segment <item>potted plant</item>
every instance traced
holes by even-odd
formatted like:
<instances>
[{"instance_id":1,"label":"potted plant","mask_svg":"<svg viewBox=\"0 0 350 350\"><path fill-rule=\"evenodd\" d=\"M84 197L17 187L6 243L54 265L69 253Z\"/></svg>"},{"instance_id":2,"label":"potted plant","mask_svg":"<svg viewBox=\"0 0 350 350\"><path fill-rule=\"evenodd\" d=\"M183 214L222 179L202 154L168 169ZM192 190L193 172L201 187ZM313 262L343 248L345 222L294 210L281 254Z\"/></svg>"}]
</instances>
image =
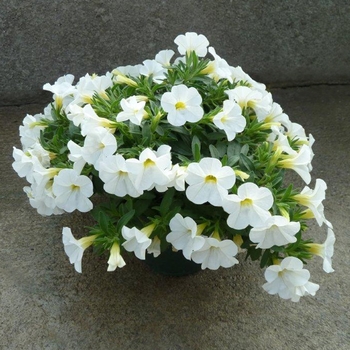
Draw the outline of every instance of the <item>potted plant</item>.
<instances>
[{"instance_id":1,"label":"potted plant","mask_svg":"<svg viewBox=\"0 0 350 350\"><path fill-rule=\"evenodd\" d=\"M68 227L62 228L64 250L77 271L82 272L81 264L84 250L92 246L97 254L109 254L107 271L113 271L126 265L122 255L132 251L139 258L164 267L181 264L177 259L173 265L174 254L194 266L185 266L191 270L229 268L238 264L237 253L242 251L253 260L260 260L260 266L265 269L266 282L262 287L269 293L297 302L304 295L314 295L320 286L309 281L310 274L303 264L314 255L322 256L324 271L332 272L331 258L335 239L331 224L325 217L322 203L325 198L326 184L321 178L316 180L314 189L310 189L313 136L306 134L302 126L291 121L263 84L256 82L239 67L232 67L218 55L205 36L190 32L175 38L180 56L174 59L174 50L162 50L152 59L145 60L140 65L119 67L101 76L87 74L74 84L74 76L67 74L52 84L45 84L43 88L53 93L53 100L41 114L26 116L20 129L22 149L13 149L13 167L19 176L26 178L30 185L24 188L31 205L42 215L56 215L77 210L91 213L97 224L89 228L86 237L76 239ZM316 220L319 226L326 226L327 235L323 243L314 243L313 239L305 237L309 220ZM301 190L285 179L285 173L295 171L306 184ZM101 193L99 204L95 206L91 200L95 193ZM182 268L165 272L177 274L187 273Z\"/></svg>"}]
</instances>

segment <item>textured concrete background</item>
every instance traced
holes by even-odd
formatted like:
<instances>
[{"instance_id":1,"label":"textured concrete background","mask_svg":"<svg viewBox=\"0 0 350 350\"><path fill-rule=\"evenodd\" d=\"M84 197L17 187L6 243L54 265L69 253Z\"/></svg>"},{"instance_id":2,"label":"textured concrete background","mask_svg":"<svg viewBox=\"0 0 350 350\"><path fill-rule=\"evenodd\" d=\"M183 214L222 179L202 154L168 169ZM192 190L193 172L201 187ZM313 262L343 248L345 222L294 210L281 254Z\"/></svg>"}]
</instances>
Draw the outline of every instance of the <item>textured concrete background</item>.
<instances>
[{"instance_id":1,"label":"textured concrete background","mask_svg":"<svg viewBox=\"0 0 350 350\"><path fill-rule=\"evenodd\" d=\"M153 58L160 49L175 48L173 41L176 36L187 31L195 31L206 35L219 54L232 65L239 65L257 80L275 86L284 86L326 83L350 83L350 51L349 47L350 29L350 2L346 0L294 0L282 1L268 0L264 1L248 0L194 0L164 1L81 0L77 1L65 0L1 0L0 15L0 105L19 104L41 100L40 90L45 82L53 82L60 76L67 73L73 74L78 78L86 73L104 73L120 65L140 63L147 58Z\"/></svg>"},{"instance_id":2,"label":"textured concrete background","mask_svg":"<svg viewBox=\"0 0 350 350\"><path fill-rule=\"evenodd\" d=\"M88 72L104 73L119 65L140 63L165 48L175 48L173 41L177 34L192 31L205 34L218 53L233 65L239 65L257 80L273 86L297 86L311 84L350 84L350 2L346 0L322 0L260 1L250 0L132 1L9 0L0 2L0 106L0 182L0 350L78 350L82 349L151 350L224 350L229 349L346 350L350 349L350 234L350 163L349 159L350 121L346 113L350 108L350 86L320 86L272 89L274 100L280 104L293 121L301 123L316 139L313 178L323 178L328 185L325 213L334 226L337 239L333 261L334 273L327 275L322 270L322 261L316 258L308 265L313 281L321 286L315 297L306 297L296 304L269 295L262 290L263 274L257 264L240 259L240 265L233 268L202 272L184 278L172 278L155 275L139 260L125 256L127 266L113 273L107 273L106 259L93 255L90 250L84 254L82 275L76 273L64 253L61 241L61 226L70 226L77 237L84 235L84 225L89 225L88 215L77 214L42 218L30 206L22 189L26 183L12 171L12 145L19 146L18 128L26 113L39 114L52 97L41 92L42 85L66 73L72 73L78 78ZM326 235L315 225L309 229L322 242Z\"/></svg>"},{"instance_id":3,"label":"textured concrete background","mask_svg":"<svg viewBox=\"0 0 350 350\"><path fill-rule=\"evenodd\" d=\"M40 104L0 108L0 238L0 350L209 350L350 350L350 251L350 202L349 117L344 111L350 110L350 88L345 86L316 86L300 88L272 89L274 100L280 104L293 121L301 123L315 138L312 177L324 179L328 185L325 214L332 223L337 238L333 263L335 273L327 274L322 271L322 259L315 257L307 266L312 276L311 281L321 285L315 297L303 297L299 303L281 300L278 296L269 296L261 287L265 280L258 264L240 258L240 264L232 268L201 272L187 277L177 278L154 275L143 262L125 254L127 266L112 273L107 272L107 257L98 258L88 249L83 257L83 274L76 273L64 253L61 238L62 226L70 226L77 237L85 235L83 226L91 224L88 214L77 214L42 218L31 208L21 188L27 183L18 177L11 167L12 145L19 146L18 128L25 114L40 112L47 101ZM315 225L310 227L310 233L321 242L325 239L325 230Z\"/></svg>"}]
</instances>

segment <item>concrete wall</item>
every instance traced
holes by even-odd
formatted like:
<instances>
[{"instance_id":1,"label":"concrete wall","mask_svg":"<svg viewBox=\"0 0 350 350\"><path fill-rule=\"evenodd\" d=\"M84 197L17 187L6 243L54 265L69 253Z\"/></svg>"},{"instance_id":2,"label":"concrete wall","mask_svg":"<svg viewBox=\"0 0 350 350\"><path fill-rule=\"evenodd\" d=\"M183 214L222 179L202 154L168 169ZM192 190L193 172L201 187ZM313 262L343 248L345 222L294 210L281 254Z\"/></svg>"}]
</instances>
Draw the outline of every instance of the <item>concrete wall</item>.
<instances>
[{"instance_id":1,"label":"concrete wall","mask_svg":"<svg viewBox=\"0 0 350 350\"><path fill-rule=\"evenodd\" d=\"M264 0L193 0L189 1L145 0L140 1L104 0L0 0L0 105L34 102L50 95L42 95L41 88L45 82L54 82L58 76L71 72L78 78L86 73L103 73L120 65L141 63L144 59L151 58L161 49L174 48L173 40L178 34L193 31L206 35L219 54L233 65L241 65L244 70L257 80L272 85L284 86L326 83L350 83L350 51L349 47L350 29L350 1L346 0Z\"/></svg>"}]
</instances>

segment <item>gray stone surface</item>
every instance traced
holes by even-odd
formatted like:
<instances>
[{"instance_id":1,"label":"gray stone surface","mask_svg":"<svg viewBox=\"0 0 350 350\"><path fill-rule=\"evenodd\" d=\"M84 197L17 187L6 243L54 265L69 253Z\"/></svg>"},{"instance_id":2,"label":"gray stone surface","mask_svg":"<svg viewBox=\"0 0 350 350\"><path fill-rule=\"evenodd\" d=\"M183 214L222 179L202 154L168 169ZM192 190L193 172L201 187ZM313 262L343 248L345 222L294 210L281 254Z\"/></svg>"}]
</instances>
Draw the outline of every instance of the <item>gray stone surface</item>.
<instances>
[{"instance_id":1,"label":"gray stone surface","mask_svg":"<svg viewBox=\"0 0 350 350\"><path fill-rule=\"evenodd\" d=\"M337 239L333 264L335 272L327 275L322 270L322 259L315 258L307 265L312 274L312 281L322 286L315 297L306 297L296 304L264 293L261 286L264 282L263 273L256 264L241 258L239 266L215 271L204 271L188 277L174 278L155 275L140 261L129 256L125 267L113 273L107 273L106 259L98 257L87 251L83 259L83 274L76 273L64 253L61 241L61 226L70 226L76 236L85 234L83 226L89 224L89 215L78 214L41 218L30 206L22 189L26 182L16 176L11 167L12 145L19 145L18 128L25 114L40 112L46 103L0 108L1 170L0 185L0 350L56 349L181 350L243 349L348 350L350 342L350 263L349 250L350 204L349 169L350 122L346 113L350 108L350 88L345 86L272 89L274 100L280 103L292 120L301 123L316 139L313 178L323 178L328 184L327 199L324 204L327 218L333 223ZM324 229L315 225L310 228L312 235L323 241L325 237Z\"/></svg>"},{"instance_id":2,"label":"gray stone surface","mask_svg":"<svg viewBox=\"0 0 350 350\"><path fill-rule=\"evenodd\" d=\"M284 86L326 83L350 83L350 55L349 48L350 26L350 2L346 0L293 0L289 1L223 0L136 1L70 0L9 0L1 2L0 17L0 105L21 104L40 100L44 96L39 94L44 83L53 82L60 76L67 73L73 74L78 78L87 72L103 74L119 65L140 63L147 58L153 58L160 49L175 48L173 41L176 36L187 31L195 31L206 35L219 54L233 65L240 65L257 80L276 86Z\"/></svg>"}]
</instances>

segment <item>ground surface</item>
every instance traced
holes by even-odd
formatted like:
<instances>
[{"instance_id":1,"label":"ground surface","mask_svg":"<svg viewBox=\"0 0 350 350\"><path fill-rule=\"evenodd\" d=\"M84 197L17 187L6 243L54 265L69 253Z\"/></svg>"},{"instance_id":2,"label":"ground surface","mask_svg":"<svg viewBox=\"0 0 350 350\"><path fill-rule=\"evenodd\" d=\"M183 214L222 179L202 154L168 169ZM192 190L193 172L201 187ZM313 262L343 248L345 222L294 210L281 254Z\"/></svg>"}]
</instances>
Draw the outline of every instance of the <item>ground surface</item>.
<instances>
[{"instance_id":1,"label":"ground surface","mask_svg":"<svg viewBox=\"0 0 350 350\"><path fill-rule=\"evenodd\" d=\"M155 275L141 261L127 257L127 266L113 273L106 273L106 260L87 252L83 260L83 274L76 273L64 253L61 241L61 226L70 226L76 236L84 233L82 226L88 222L87 216L79 214L42 218L30 206L22 189L25 184L11 168L12 145L19 146L18 127L26 113L39 113L45 104L0 108L1 171L0 176L0 349L8 350L27 349L153 349L195 350L212 349L337 349L345 350L350 348L350 232L350 187L349 132L350 86L319 86L289 89L279 89L272 91L275 101L279 102L293 121L301 123L315 138L313 179L322 178L328 183L327 199L324 204L326 216L333 224L337 239L333 262L334 274L325 274L322 270L322 259L315 258L308 266L312 276L311 280L321 286L315 297L306 297L296 304L265 293L260 286L264 283L263 273L255 263L241 259L241 265L233 268L202 272L188 277L174 278ZM312 235L322 242L325 237L325 229L312 225Z\"/></svg>"}]
</instances>

